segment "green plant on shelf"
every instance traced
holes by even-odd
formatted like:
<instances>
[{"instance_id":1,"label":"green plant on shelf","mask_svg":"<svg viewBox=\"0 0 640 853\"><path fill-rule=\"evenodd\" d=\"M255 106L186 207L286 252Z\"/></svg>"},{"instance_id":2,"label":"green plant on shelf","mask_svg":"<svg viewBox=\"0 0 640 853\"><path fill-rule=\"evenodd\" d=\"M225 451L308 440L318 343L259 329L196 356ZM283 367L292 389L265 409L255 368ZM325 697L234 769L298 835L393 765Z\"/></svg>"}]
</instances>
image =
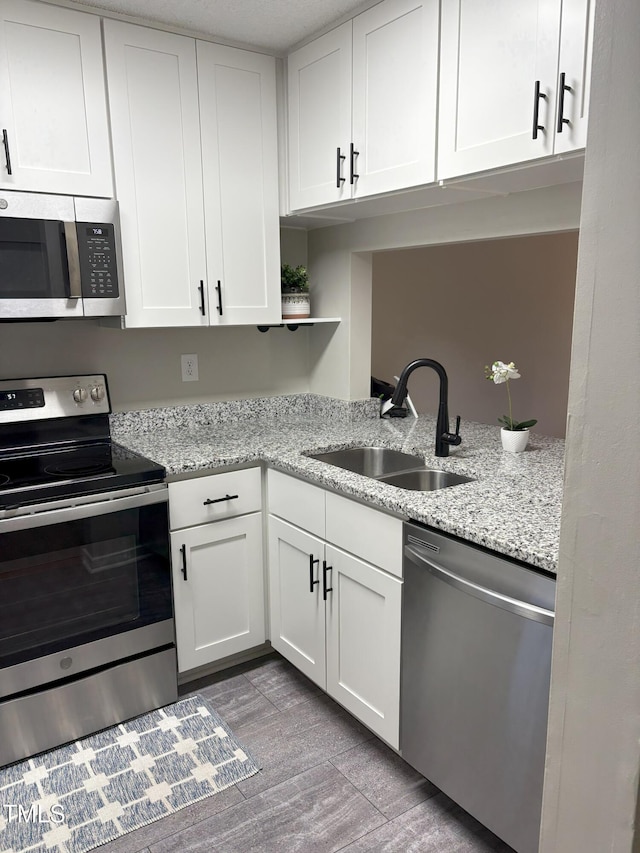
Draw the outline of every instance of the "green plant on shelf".
<instances>
[{"instance_id":1,"label":"green plant on shelf","mask_svg":"<svg viewBox=\"0 0 640 853\"><path fill-rule=\"evenodd\" d=\"M301 265L296 266L295 268L288 264L281 265L281 292L284 294L309 293L309 281L307 268Z\"/></svg>"}]
</instances>

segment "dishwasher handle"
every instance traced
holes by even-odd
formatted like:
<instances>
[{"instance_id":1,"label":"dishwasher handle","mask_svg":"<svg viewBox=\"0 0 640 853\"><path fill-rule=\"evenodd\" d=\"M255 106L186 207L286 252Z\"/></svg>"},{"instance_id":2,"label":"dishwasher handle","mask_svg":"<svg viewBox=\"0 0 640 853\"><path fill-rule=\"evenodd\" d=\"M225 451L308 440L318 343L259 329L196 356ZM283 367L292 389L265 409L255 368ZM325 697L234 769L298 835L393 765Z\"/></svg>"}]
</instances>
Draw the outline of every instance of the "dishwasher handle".
<instances>
[{"instance_id":1,"label":"dishwasher handle","mask_svg":"<svg viewBox=\"0 0 640 853\"><path fill-rule=\"evenodd\" d=\"M434 576L457 589L478 599L528 619L553 626L555 616L554 612L510 597L472 582L435 563L417 550L409 546L405 546L405 557L417 566L424 568Z\"/></svg>"}]
</instances>

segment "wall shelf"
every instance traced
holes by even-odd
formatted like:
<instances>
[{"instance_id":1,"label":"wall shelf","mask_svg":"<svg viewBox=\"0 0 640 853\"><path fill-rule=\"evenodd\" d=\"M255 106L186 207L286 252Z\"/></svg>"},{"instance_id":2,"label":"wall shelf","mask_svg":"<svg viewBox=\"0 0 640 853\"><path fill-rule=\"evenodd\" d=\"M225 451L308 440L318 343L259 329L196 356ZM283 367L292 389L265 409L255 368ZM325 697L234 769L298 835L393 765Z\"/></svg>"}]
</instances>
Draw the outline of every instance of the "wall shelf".
<instances>
[{"instance_id":1,"label":"wall shelf","mask_svg":"<svg viewBox=\"0 0 640 853\"><path fill-rule=\"evenodd\" d=\"M316 324L333 323L337 324L341 322L341 318L316 318L312 317L310 318L295 320L283 320L281 324L260 325L256 328L261 332L266 332L272 328L281 328L285 327L291 331L296 331L299 326L312 326Z\"/></svg>"}]
</instances>

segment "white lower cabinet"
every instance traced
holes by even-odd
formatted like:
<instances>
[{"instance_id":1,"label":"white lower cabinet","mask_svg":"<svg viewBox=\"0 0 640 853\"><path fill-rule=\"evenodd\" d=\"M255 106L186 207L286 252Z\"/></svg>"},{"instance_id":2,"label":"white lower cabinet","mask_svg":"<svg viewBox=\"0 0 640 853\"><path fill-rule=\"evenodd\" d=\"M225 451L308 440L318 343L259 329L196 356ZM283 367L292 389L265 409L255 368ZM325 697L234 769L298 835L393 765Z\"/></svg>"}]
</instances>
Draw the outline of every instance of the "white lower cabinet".
<instances>
[{"instance_id":1,"label":"white lower cabinet","mask_svg":"<svg viewBox=\"0 0 640 853\"><path fill-rule=\"evenodd\" d=\"M325 619L325 609L321 588L322 564L325 546L322 540L271 515L269 521L269 576L271 631L271 645L314 682L326 690Z\"/></svg>"},{"instance_id":2,"label":"white lower cabinet","mask_svg":"<svg viewBox=\"0 0 640 853\"><path fill-rule=\"evenodd\" d=\"M198 478L169 485L171 524L187 525L189 516L197 525L171 531L171 549L178 663L180 673L263 644L265 640L265 620L262 533L262 514L260 510L260 470L252 469ZM230 516L201 524L203 511L220 512ZM245 515L234 515L234 503L240 512L245 508L255 510Z\"/></svg>"},{"instance_id":3,"label":"white lower cabinet","mask_svg":"<svg viewBox=\"0 0 640 853\"><path fill-rule=\"evenodd\" d=\"M327 523L331 518L331 505L338 500L345 531L353 530L355 518L360 528L380 529L381 522L401 553L401 520L274 471L269 471L269 572L271 639L273 647L365 724L396 749L399 744L399 705L402 578L397 576L395 561L390 573L335 545L351 546L350 541L331 543L272 514L291 515L297 520L304 516L303 505L314 506L314 530L324 529L324 507L318 512L320 497L327 499ZM326 537L340 539L343 534L328 522ZM289 486L292 500L289 505L286 499Z\"/></svg>"},{"instance_id":4,"label":"white lower cabinet","mask_svg":"<svg viewBox=\"0 0 640 853\"><path fill-rule=\"evenodd\" d=\"M370 728L395 747L399 747L399 709L401 610L402 581L371 565L327 544L326 549L326 564L331 567L326 606L326 648L327 692Z\"/></svg>"}]
</instances>

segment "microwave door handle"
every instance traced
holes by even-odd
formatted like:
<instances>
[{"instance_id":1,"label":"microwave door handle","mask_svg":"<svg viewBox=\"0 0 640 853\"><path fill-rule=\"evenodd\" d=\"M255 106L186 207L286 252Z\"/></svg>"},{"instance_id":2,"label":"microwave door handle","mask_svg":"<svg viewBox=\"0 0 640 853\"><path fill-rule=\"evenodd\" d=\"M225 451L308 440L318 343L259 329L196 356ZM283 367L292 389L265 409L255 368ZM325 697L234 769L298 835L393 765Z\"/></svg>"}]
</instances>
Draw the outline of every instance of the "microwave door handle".
<instances>
[{"instance_id":1,"label":"microwave door handle","mask_svg":"<svg viewBox=\"0 0 640 853\"><path fill-rule=\"evenodd\" d=\"M71 222L63 222L69 273L69 299L78 299L82 297L81 278L78 239L76 225L75 221Z\"/></svg>"}]
</instances>

